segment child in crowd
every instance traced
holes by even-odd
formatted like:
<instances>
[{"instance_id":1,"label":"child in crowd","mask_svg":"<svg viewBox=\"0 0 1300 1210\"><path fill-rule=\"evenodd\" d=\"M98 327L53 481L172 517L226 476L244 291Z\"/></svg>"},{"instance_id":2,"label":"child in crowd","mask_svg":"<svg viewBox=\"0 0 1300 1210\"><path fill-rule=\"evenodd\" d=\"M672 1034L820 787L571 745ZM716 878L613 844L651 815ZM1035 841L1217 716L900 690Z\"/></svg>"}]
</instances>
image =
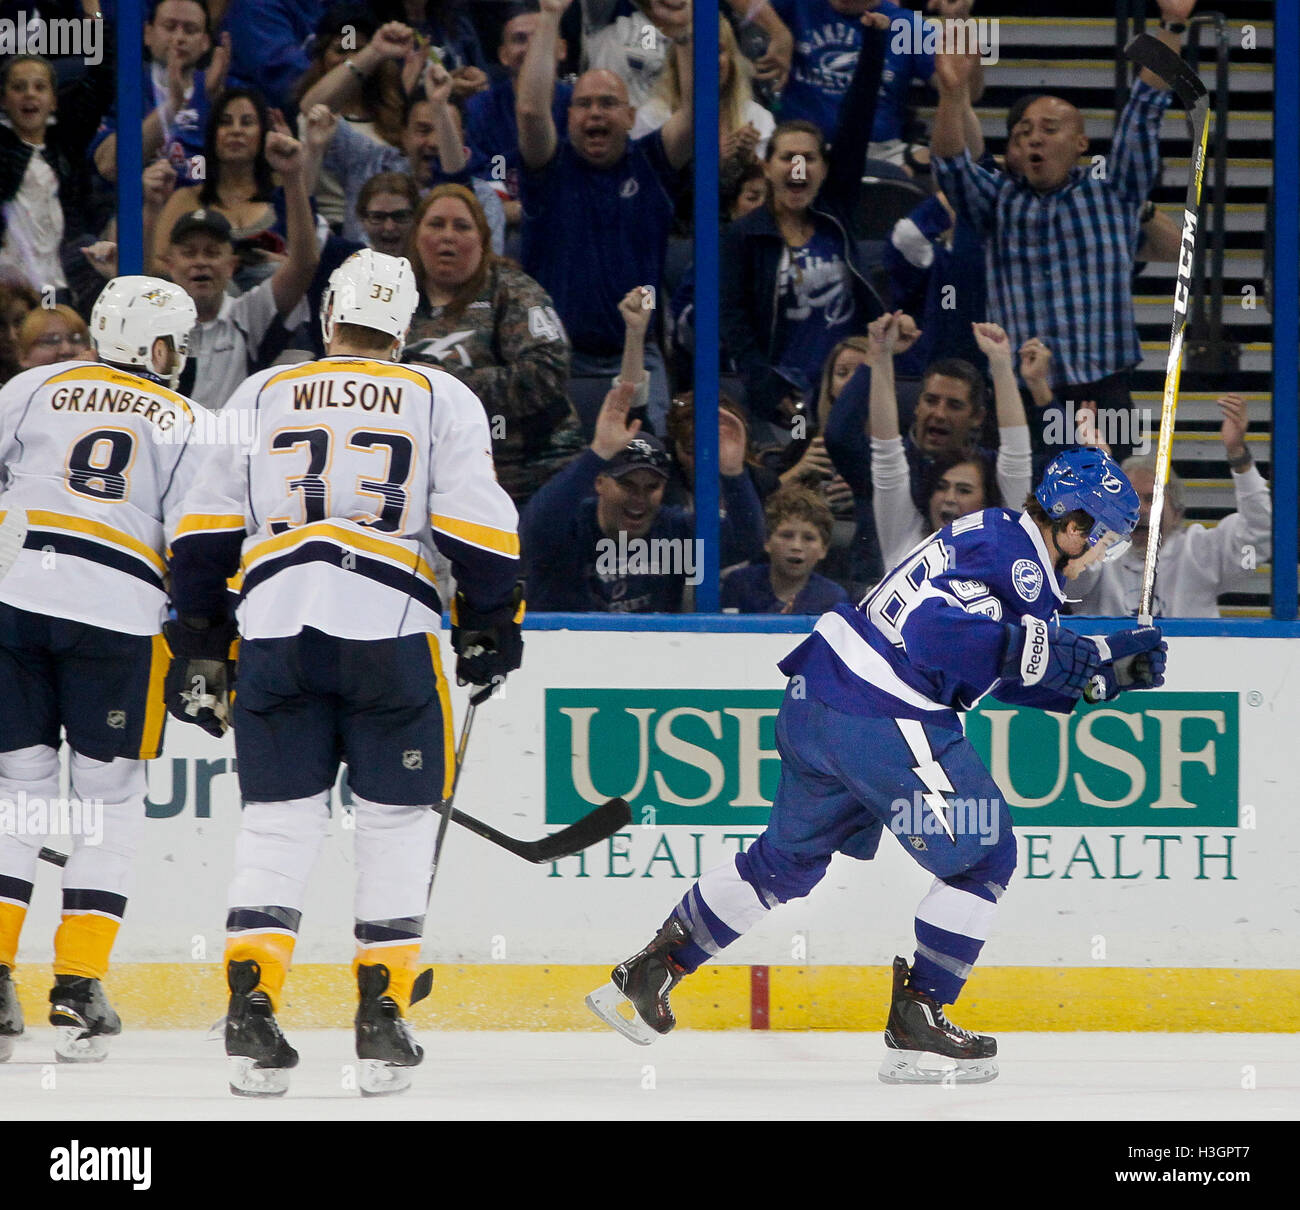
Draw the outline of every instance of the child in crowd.
<instances>
[{"instance_id":1,"label":"child in crowd","mask_svg":"<svg viewBox=\"0 0 1300 1210\"><path fill-rule=\"evenodd\" d=\"M724 611L750 613L820 614L849 599L844 588L814 571L828 552L833 521L829 507L819 495L803 487L790 487L779 490L769 498L765 511L767 534L765 546L769 561L740 567L728 574L722 583L721 606Z\"/></svg>"}]
</instances>

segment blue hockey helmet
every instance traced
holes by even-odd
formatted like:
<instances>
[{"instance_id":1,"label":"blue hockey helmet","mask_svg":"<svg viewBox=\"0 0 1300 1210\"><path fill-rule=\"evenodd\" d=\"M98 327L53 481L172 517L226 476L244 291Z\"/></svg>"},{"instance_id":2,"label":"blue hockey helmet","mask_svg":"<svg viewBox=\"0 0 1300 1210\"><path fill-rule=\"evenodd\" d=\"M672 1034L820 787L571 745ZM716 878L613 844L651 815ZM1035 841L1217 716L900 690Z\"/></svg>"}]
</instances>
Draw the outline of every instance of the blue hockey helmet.
<instances>
[{"instance_id":1,"label":"blue hockey helmet","mask_svg":"<svg viewBox=\"0 0 1300 1210\"><path fill-rule=\"evenodd\" d=\"M1102 451L1092 448L1071 448L1062 452L1049 464L1034 495L1051 520L1060 520L1074 510L1084 510L1095 522L1087 540L1091 547L1105 540L1107 562L1119 557L1129 547L1131 535L1140 517L1140 503L1137 493L1117 463Z\"/></svg>"}]
</instances>

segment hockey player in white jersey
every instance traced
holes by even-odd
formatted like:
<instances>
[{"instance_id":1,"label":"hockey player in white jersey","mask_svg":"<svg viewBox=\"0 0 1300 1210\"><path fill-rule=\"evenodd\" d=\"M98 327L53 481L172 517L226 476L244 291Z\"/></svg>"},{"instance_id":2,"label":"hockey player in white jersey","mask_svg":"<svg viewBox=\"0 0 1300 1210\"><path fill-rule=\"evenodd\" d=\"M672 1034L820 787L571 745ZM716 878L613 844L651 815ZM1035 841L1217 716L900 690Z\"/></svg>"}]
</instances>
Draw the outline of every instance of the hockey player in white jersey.
<instances>
[{"instance_id":1,"label":"hockey player in white jersey","mask_svg":"<svg viewBox=\"0 0 1300 1210\"><path fill-rule=\"evenodd\" d=\"M956 1000L987 938L1016 863L1016 842L1006 801L963 732L959 716L985 694L1021 705L1068 713L1085 693L1092 702L1163 683L1166 647L1154 626L1119 632L1105 640L1078 635L1056 624L1064 577L1098 558L1121 554L1138 519L1138 497L1115 463L1096 450L1066 450L1051 463L1023 513L994 508L963 516L919 543L857 608L844 604L820 617L811 636L779 664L790 680L775 729L782 770L768 828L743 854L702 876L646 947L613 970L610 984L588 996L588 1004L603 1020L643 1045L674 1027L668 994L680 979L714 957L778 905L811 892L836 852L871 860L886 826L935 881L915 913L916 958L897 958L880 1078L888 1083L984 1082L997 1076L995 1039L953 1026L942 1009Z\"/></svg>"},{"instance_id":2,"label":"hockey player in white jersey","mask_svg":"<svg viewBox=\"0 0 1300 1210\"><path fill-rule=\"evenodd\" d=\"M56 1028L55 1054L63 1061L100 1061L121 1025L102 988L125 907L131 866L145 817L146 765L159 752L165 716L162 690L168 655L161 633L165 607L164 534L176 522L194 465L192 404L172 389L184 365L196 308L182 289L157 278L127 276L109 282L93 308L90 330L98 362L66 361L21 372L0 390L0 527L12 536L0 556L0 938L0 1059L8 1058L24 1024L11 977L43 843L67 826L73 846L62 875L62 922L56 931L50 1021ZM71 795L60 800L59 747L67 738Z\"/></svg>"},{"instance_id":3,"label":"hockey player in white jersey","mask_svg":"<svg viewBox=\"0 0 1300 1210\"><path fill-rule=\"evenodd\" d=\"M301 917L306 883L327 825L329 793L344 760L355 805L357 1044L363 1094L401 1092L422 1056L404 1017L410 1005L428 993L432 976L418 965L437 817L430 807L450 795L455 773L451 705L439 655L440 599L431 564L435 546L450 560L457 582L452 639L460 682L488 686L519 666L522 651L516 510L495 476L483 405L469 389L441 371L396 364L418 297L409 262L366 249L352 256L332 275L321 318L328 355L321 361L256 373L237 389L224 408L250 414L251 447L226 450L209 462L172 541L173 621L167 631L177 658L168 694L169 710L219 731L226 646L235 630L227 609L226 579L238 570L238 687L232 713L244 814L228 901L226 967L231 996L225 1037L232 1092L257 1096L282 1095L297 1057L275 1020Z\"/></svg>"}]
</instances>

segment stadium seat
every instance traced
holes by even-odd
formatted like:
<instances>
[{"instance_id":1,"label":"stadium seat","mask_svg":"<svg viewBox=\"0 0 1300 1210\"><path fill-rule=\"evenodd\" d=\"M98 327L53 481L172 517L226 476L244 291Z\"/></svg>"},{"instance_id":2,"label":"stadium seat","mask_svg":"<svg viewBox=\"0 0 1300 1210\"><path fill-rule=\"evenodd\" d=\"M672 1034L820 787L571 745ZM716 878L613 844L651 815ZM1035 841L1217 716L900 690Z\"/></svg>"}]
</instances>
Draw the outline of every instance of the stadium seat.
<instances>
[{"instance_id":1,"label":"stadium seat","mask_svg":"<svg viewBox=\"0 0 1300 1210\"><path fill-rule=\"evenodd\" d=\"M857 239L887 240L896 222L910 213L912 209L929 196L923 189L909 181L865 176L862 181L863 186L853 218L854 234Z\"/></svg>"}]
</instances>

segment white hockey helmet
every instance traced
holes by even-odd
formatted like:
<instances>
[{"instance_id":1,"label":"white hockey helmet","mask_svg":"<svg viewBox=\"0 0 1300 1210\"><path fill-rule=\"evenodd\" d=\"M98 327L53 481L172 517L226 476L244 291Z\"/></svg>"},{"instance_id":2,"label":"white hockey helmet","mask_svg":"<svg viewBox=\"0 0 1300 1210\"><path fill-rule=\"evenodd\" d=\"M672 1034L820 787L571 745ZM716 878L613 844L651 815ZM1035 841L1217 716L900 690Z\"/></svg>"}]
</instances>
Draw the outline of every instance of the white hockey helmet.
<instances>
[{"instance_id":1,"label":"white hockey helmet","mask_svg":"<svg viewBox=\"0 0 1300 1210\"><path fill-rule=\"evenodd\" d=\"M170 338L177 357L168 378L174 388L187 359L189 335L198 321L194 302L182 287L152 276L121 276L110 281L98 297L91 314L90 333L99 360L115 364L143 368L153 374L157 373L152 360L152 347L157 338Z\"/></svg>"},{"instance_id":2,"label":"white hockey helmet","mask_svg":"<svg viewBox=\"0 0 1300 1210\"><path fill-rule=\"evenodd\" d=\"M404 342L418 301L418 293L411 263L404 257L395 257L367 248L354 253L331 274L322 305L321 326L325 345L329 345L336 325L342 323L359 325L387 334Z\"/></svg>"}]
</instances>

